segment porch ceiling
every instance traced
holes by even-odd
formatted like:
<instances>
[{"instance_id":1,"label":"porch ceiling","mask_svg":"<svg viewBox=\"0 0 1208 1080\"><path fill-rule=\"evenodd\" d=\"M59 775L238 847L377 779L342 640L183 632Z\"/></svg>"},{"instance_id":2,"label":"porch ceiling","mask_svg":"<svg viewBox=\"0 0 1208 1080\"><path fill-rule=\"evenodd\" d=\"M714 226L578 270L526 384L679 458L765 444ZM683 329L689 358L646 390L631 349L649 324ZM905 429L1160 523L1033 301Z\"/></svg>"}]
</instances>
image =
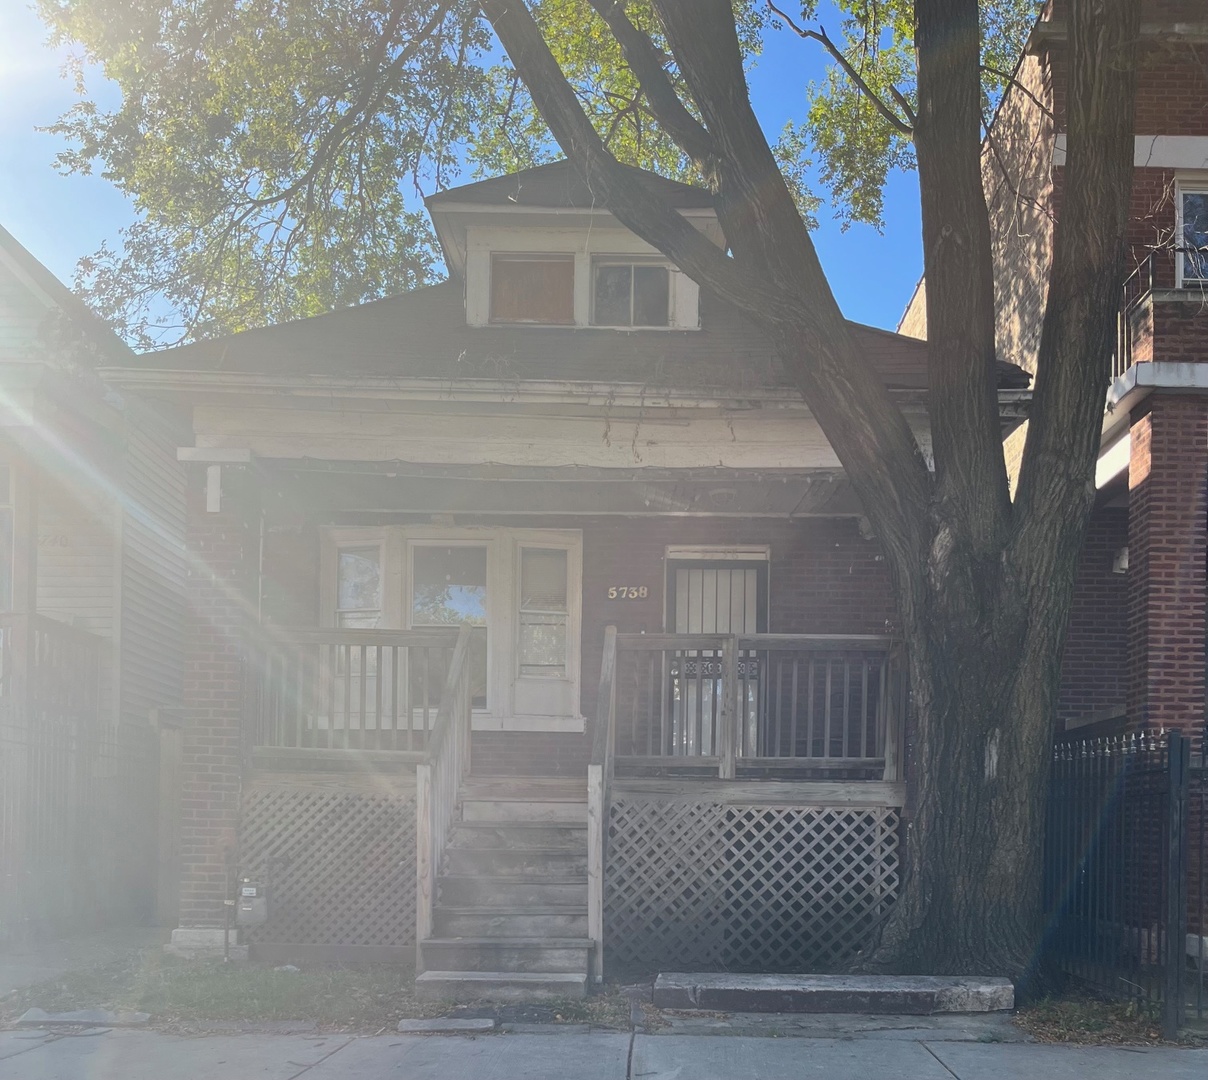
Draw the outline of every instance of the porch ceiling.
<instances>
[{"instance_id":1,"label":"porch ceiling","mask_svg":"<svg viewBox=\"0 0 1208 1080\"><path fill-rule=\"evenodd\" d=\"M288 513L302 511L390 513L497 514L700 515L795 517L808 516L857 516L862 513L849 483L840 470L770 471L711 469L687 470L616 470L576 467L527 468L489 465L477 468L404 464L286 463L262 461L258 464L272 476L264 491L266 508Z\"/></svg>"}]
</instances>

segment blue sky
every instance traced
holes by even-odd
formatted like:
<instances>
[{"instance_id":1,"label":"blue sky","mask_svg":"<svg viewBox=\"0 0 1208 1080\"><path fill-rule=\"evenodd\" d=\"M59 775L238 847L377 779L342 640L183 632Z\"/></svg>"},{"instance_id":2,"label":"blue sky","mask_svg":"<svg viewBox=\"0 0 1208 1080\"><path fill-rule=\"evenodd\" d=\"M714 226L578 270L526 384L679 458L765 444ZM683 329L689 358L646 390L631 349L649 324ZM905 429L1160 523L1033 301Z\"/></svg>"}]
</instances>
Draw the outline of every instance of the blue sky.
<instances>
[{"instance_id":1,"label":"blue sky","mask_svg":"<svg viewBox=\"0 0 1208 1080\"><path fill-rule=\"evenodd\" d=\"M118 231L134 218L130 202L101 176L60 176L51 165L61 142L36 128L52 123L74 100L73 81L60 73L68 53L45 45L45 30L25 0L0 0L0 222L55 274L70 285L76 260L96 250L103 241L118 242ZM844 234L823 207L814 240L844 313L851 319L893 329L922 270L917 186L913 175L894 178L886 195L886 229L883 235L866 226L854 226ZM783 33L771 35L766 49L750 75L753 102L770 139L774 139L789 116L800 116L804 88L810 79L820 78L825 65L819 48ZM96 72L89 72L88 91L102 103L116 101L116 90ZM837 20L831 18L830 30L837 31Z\"/></svg>"}]
</instances>

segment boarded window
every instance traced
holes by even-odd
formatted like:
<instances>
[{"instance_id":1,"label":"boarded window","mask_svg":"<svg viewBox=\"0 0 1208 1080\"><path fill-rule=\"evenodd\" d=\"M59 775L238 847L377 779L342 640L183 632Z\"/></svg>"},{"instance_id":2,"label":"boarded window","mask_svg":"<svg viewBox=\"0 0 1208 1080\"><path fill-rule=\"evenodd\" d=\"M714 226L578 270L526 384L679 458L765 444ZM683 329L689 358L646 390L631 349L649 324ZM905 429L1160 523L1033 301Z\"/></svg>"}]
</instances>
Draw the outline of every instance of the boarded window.
<instances>
[{"instance_id":1,"label":"boarded window","mask_svg":"<svg viewBox=\"0 0 1208 1080\"><path fill-rule=\"evenodd\" d=\"M492 257L491 278L491 322L559 325L572 325L574 321L574 260L572 255L496 255Z\"/></svg>"}]
</instances>

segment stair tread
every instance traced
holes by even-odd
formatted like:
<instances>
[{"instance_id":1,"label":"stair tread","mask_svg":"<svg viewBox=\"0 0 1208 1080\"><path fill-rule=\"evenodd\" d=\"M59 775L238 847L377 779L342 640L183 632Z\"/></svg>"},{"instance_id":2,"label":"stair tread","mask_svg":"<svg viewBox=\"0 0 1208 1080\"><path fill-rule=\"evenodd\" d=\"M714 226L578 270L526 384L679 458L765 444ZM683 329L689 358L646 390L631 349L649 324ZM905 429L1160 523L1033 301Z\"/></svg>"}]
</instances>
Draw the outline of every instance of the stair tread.
<instances>
[{"instance_id":1,"label":"stair tread","mask_svg":"<svg viewBox=\"0 0 1208 1080\"><path fill-rule=\"evenodd\" d=\"M547 829L554 828L586 831L588 823L577 821L503 820L497 821L459 820L453 823L455 828L488 829L506 828L511 829Z\"/></svg>"},{"instance_id":2,"label":"stair tread","mask_svg":"<svg viewBox=\"0 0 1208 1080\"><path fill-rule=\"evenodd\" d=\"M480 905L450 905L437 902L434 909L445 913L463 915L548 915L581 914L585 912L587 907L586 903L571 903L567 904L547 903L499 906L495 905L486 906Z\"/></svg>"},{"instance_id":3,"label":"stair tread","mask_svg":"<svg viewBox=\"0 0 1208 1080\"><path fill-rule=\"evenodd\" d=\"M493 972L470 970L441 971L430 970L416 976L416 982L455 981L486 982L528 982L532 983L551 982L581 983L587 973L565 972Z\"/></svg>"},{"instance_id":4,"label":"stair tread","mask_svg":"<svg viewBox=\"0 0 1208 1080\"><path fill-rule=\"evenodd\" d=\"M495 874L479 872L469 872L465 873L442 873L438 876L444 881L455 880L483 880L496 881L509 884L549 884L554 885L585 884L589 881L587 875L513 874Z\"/></svg>"},{"instance_id":5,"label":"stair tread","mask_svg":"<svg viewBox=\"0 0 1208 1080\"><path fill-rule=\"evenodd\" d=\"M535 845L522 848L490 847L469 846L446 849L446 853L453 851L473 855L522 854L526 856L540 854L574 857L583 854L573 850L553 845Z\"/></svg>"},{"instance_id":6,"label":"stair tread","mask_svg":"<svg viewBox=\"0 0 1208 1080\"><path fill-rule=\"evenodd\" d=\"M478 936L474 937L433 937L424 940L423 945L449 945L496 946L511 948L591 948L595 945L593 939L581 937L541 937L525 936L509 937L505 936L487 937Z\"/></svg>"}]
</instances>

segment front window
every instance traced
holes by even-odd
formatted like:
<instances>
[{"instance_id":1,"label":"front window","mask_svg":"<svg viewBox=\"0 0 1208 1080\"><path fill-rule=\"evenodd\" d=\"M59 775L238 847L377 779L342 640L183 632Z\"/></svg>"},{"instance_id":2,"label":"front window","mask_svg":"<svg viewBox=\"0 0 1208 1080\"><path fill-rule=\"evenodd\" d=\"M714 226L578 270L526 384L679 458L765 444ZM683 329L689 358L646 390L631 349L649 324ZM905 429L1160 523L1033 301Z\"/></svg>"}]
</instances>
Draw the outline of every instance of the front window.
<instances>
[{"instance_id":1,"label":"front window","mask_svg":"<svg viewBox=\"0 0 1208 1080\"><path fill-rule=\"evenodd\" d=\"M494 323L574 325L574 258L572 254L528 255L495 254L491 261L490 302L490 321Z\"/></svg>"},{"instance_id":2,"label":"front window","mask_svg":"<svg viewBox=\"0 0 1208 1080\"><path fill-rule=\"evenodd\" d=\"M1179 233L1181 250L1179 254L1180 276L1182 283L1199 284L1208 283L1208 184L1196 186L1181 186L1179 192Z\"/></svg>"},{"instance_id":3,"label":"front window","mask_svg":"<svg viewBox=\"0 0 1208 1080\"><path fill-rule=\"evenodd\" d=\"M665 327L670 325L670 269L664 264L606 259L598 259L593 265L593 298L592 319L593 325L631 327Z\"/></svg>"}]
</instances>

